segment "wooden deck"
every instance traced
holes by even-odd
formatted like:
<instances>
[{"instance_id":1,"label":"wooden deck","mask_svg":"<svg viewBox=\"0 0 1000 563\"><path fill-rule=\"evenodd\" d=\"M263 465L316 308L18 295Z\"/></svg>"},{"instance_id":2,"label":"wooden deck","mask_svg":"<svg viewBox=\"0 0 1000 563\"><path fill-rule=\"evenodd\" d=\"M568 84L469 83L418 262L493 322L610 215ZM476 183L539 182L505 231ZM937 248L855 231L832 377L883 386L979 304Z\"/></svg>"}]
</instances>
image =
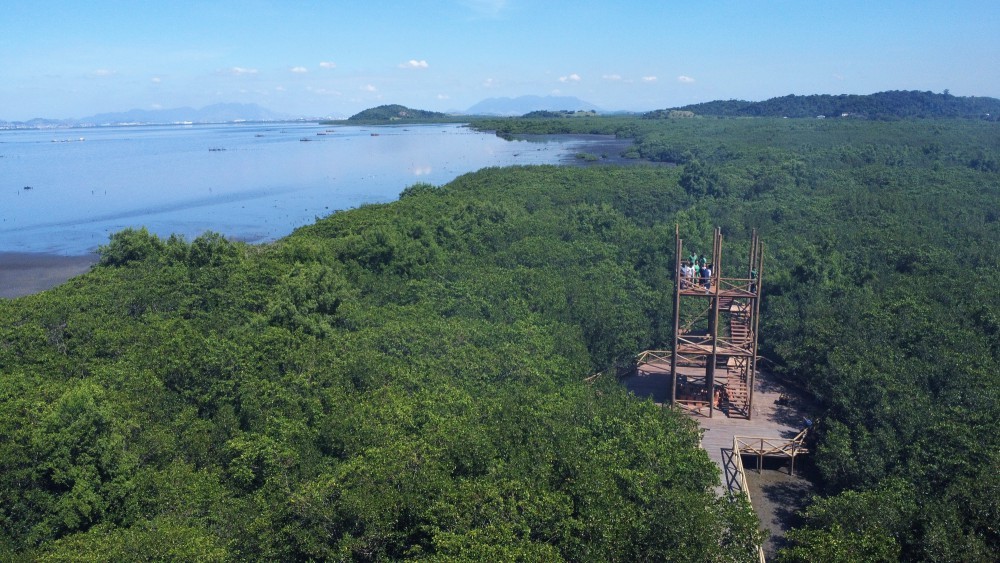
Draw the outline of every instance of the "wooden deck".
<instances>
[{"instance_id":1,"label":"wooden deck","mask_svg":"<svg viewBox=\"0 0 1000 563\"><path fill-rule=\"evenodd\" d=\"M689 410L702 429L702 446L721 471L723 484L716 492L721 495L726 490L739 490L740 486L732 456L733 436L782 438L793 439L805 426L804 415L791 407L777 404L782 389L767 372L759 371L756 378L751 420L736 417L730 418L723 412L716 410L711 419L707 415L707 406L700 410ZM670 405L670 366L661 362L647 364L640 364L637 374L622 379L622 383L638 397L651 397L654 402L661 405Z\"/></svg>"}]
</instances>

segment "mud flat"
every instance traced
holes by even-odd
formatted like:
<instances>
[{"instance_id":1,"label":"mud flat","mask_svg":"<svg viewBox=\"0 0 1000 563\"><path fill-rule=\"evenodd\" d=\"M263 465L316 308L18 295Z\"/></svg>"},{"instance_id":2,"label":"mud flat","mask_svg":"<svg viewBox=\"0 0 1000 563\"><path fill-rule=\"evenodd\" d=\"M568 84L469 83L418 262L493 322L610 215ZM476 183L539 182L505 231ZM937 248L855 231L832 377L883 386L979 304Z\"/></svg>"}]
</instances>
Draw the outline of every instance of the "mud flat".
<instances>
[{"instance_id":1,"label":"mud flat","mask_svg":"<svg viewBox=\"0 0 1000 563\"><path fill-rule=\"evenodd\" d=\"M66 256L38 253L20 253L0 252L0 298L15 298L40 292L64 283L71 278L89 271L92 266L97 263L99 256L94 253L80 256Z\"/></svg>"},{"instance_id":2,"label":"mud flat","mask_svg":"<svg viewBox=\"0 0 1000 563\"><path fill-rule=\"evenodd\" d=\"M794 475L788 475L788 460L766 459L762 471L758 473L751 455L744 458L745 474L754 510L760 520L761 527L771 533L763 546L765 555L769 559L775 555L777 550L787 545L785 534L800 522L799 512L804 509L814 491L812 484L798 474L798 467Z\"/></svg>"}]
</instances>

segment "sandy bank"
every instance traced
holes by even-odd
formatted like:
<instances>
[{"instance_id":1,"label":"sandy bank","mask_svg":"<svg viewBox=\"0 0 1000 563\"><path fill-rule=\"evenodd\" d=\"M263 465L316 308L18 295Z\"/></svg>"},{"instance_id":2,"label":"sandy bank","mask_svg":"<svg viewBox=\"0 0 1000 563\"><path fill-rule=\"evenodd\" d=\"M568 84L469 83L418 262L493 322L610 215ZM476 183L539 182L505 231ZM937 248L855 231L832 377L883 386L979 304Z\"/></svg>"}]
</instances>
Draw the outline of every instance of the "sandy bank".
<instances>
[{"instance_id":1,"label":"sandy bank","mask_svg":"<svg viewBox=\"0 0 1000 563\"><path fill-rule=\"evenodd\" d=\"M0 298L13 298L41 292L63 283L71 278L89 271L99 258L96 254L77 256L64 256L49 254L0 252Z\"/></svg>"}]
</instances>

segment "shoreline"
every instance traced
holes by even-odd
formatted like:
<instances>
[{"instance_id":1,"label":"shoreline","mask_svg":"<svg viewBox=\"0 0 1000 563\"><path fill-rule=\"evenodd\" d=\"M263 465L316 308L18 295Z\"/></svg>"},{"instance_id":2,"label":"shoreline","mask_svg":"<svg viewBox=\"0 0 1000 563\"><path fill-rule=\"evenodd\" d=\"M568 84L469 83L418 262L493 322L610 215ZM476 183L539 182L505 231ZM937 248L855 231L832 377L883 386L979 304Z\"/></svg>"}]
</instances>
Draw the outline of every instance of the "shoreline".
<instances>
[{"instance_id":1,"label":"shoreline","mask_svg":"<svg viewBox=\"0 0 1000 563\"><path fill-rule=\"evenodd\" d=\"M62 284L72 278L87 272L99 261L99 255L95 253L71 256L45 253L0 252L0 299L11 299L39 293Z\"/></svg>"}]
</instances>

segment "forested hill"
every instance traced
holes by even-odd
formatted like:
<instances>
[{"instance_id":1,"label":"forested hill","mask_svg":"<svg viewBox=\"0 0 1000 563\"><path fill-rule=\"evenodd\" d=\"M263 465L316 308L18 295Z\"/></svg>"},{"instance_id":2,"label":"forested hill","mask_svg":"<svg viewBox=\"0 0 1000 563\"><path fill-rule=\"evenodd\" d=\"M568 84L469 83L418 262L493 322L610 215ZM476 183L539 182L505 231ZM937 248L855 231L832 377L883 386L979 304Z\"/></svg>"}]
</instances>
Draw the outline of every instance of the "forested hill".
<instances>
[{"instance_id":1,"label":"forested hill","mask_svg":"<svg viewBox=\"0 0 1000 563\"><path fill-rule=\"evenodd\" d=\"M715 101L650 112L643 116L652 119L668 117L671 110L690 111L703 116L738 117L861 117L871 119L946 117L976 118L996 121L1000 113L1000 99L989 97L965 97L953 96L946 91L941 94L916 91L889 91L866 95L790 95L757 102L738 100Z\"/></svg>"},{"instance_id":2,"label":"forested hill","mask_svg":"<svg viewBox=\"0 0 1000 563\"><path fill-rule=\"evenodd\" d=\"M348 118L348 121L371 121L384 120L388 121L409 120L434 119L447 118L448 116L443 113L424 110L413 109L397 104L390 104L367 109L356 114Z\"/></svg>"}]
</instances>

